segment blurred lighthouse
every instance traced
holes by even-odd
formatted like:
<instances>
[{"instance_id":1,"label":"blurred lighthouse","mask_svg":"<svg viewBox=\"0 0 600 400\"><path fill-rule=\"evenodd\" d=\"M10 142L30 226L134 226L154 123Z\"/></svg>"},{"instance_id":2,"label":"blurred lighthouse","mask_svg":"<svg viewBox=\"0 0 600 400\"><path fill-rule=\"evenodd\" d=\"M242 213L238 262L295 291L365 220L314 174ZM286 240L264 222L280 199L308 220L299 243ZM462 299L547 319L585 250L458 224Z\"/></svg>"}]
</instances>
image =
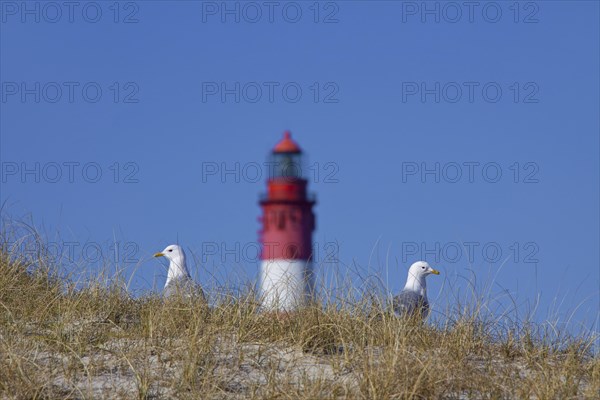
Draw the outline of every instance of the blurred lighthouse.
<instances>
[{"instance_id":1,"label":"blurred lighthouse","mask_svg":"<svg viewBox=\"0 0 600 400\"><path fill-rule=\"evenodd\" d=\"M267 184L267 192L261 196L260 205L262 209L260 240L262 246L260 276L260 291L263 310L289 311L304 305L311 299L314 289L314 281L312 259L312 233L315 228L315 218L312 209L316 201L307 194L307 180L303 176L304 167L302 151L298 144L292 140L290 132L286 131L282 140L274 146L269 158L269 174Z\"/></svg>"}]
</instances>

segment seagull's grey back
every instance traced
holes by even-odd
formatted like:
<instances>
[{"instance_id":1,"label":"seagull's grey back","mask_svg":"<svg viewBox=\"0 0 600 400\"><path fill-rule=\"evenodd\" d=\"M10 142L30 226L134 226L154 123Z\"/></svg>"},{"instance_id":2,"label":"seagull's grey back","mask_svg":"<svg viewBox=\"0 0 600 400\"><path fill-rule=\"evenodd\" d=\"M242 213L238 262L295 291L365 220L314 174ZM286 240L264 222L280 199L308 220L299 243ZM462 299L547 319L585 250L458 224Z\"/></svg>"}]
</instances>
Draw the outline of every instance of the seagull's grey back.
<instances>
[{"instance_id":1,"label":"seagull's grey back","mask_svg":"<svg viewBox=\"0 0 600 400\"><path fill-rule=\"evenodd\" d=\"M402 316L405 315L413 315L418 312L422 317L426 317L429 312L429 304L427 298L414 291L408 290L403 290L401 293L394 297L393 302L393 306L394 312Z\"/></svg>"},{"instance_id":2,"label":"seagull's grey back","mask_svg":"<svg viewBox=\"0 0 600 400\"><path fill-rule=\"evenodd\" d=\"M197 296L205 300L205 297L203 291L200 285L195 282L191 277L187 276L179 278L170 281L165 287L163 293L165 297L173 296L174 295L179 294L186 297L191 296Z\"/></svg>"}]
</instances>

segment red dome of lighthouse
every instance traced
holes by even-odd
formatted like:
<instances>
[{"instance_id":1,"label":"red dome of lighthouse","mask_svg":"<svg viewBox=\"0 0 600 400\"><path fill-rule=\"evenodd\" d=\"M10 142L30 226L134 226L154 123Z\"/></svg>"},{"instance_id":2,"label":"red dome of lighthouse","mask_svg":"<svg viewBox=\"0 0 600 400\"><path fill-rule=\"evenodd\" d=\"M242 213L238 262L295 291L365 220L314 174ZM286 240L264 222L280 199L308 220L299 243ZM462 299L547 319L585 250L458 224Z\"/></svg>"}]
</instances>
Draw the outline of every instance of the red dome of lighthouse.
<instances>
[{"instance_id":1,"label":"red dome of lighthouse","mask_svg":"<svg viewBox=\"0 0 600 400\"><path fill-rule=\"evenodd\" d=\"M285 131L283 139L276 144L273 150L274 153L301 153L301 149L297 143L291 138L291 131Z\"/></svg>"}]
</instances>

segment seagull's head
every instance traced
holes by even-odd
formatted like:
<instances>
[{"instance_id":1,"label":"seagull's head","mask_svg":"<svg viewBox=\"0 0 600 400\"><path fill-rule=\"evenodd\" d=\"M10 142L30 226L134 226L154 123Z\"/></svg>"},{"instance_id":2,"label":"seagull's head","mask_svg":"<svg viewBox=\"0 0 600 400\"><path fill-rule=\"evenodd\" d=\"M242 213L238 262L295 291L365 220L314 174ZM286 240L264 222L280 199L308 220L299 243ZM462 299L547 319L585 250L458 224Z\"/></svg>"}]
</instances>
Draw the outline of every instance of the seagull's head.
<instances>
[{"instance_id":1,"label":"seagull's head","mask_svg":"<svg viewBox=\"0 0 600 400\"><path fill-rule=\"evenodd\" d=\"M431 274L438 275L441 273L430 266L427 262L423 261L417 261L411 265L409 271L409 275L418 279L422 277L425 277Z\"/></svg>"},{"instance_id":2,"label":"seagull's head","mask_svg":"<svg viewBox=\"0 0 600 400\"><path fill-rule=\"evenodd\" d=\"M178 245L169 245L161 252L154 254L154 257L166 257L169 261L177 263L179 265L185 265L185 254L182 247Z\"/></svg>"}]
</instances>

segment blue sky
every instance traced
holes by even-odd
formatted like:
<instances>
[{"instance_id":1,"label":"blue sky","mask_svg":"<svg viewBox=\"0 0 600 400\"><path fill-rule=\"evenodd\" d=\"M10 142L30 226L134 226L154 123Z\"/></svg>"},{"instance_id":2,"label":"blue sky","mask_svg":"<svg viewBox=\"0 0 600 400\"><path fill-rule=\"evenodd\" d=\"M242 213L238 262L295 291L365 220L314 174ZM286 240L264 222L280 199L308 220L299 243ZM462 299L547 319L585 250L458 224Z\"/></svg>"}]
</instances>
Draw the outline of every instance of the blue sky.
<instances>
[{"instance_id":1,"label":"blue sky","mask_svg":"<svg viewBox=\"0 0 600 400\"><path fill-rule=\"evenodd\" d=\"M321 253L320 274L354 264L386 276L392 291L402 289L408 264L424 257L444 273L430 280L430 295L444 308L448 285L465 289L464 276L495 277L494 293L508 293L522 305L538 303L539 320L553 314L590 327L598 318L600 298L599 217L599 10L597 1L480 2L471 9L458 2L349 1L325 2L227 2L180 1L82 2L71 10L59 3L1 1L1 145L3 214L17 220L33 220L52 242L70 243L76 259L94 259L98 247L108 258L117 240L118 262L133 279L132 290L146 290L165 281L165 269L150 255L177 240L201 262L192 264L199 280L207 284L214 273L222 280L233 274L254 281L258 265L253 257L260 210L256 201L265 184L254 173L287 128L308 154L310 188L318 195L316 246ZM323 254L334 252L337 267Z\"/></svg>"}]
</instances>

